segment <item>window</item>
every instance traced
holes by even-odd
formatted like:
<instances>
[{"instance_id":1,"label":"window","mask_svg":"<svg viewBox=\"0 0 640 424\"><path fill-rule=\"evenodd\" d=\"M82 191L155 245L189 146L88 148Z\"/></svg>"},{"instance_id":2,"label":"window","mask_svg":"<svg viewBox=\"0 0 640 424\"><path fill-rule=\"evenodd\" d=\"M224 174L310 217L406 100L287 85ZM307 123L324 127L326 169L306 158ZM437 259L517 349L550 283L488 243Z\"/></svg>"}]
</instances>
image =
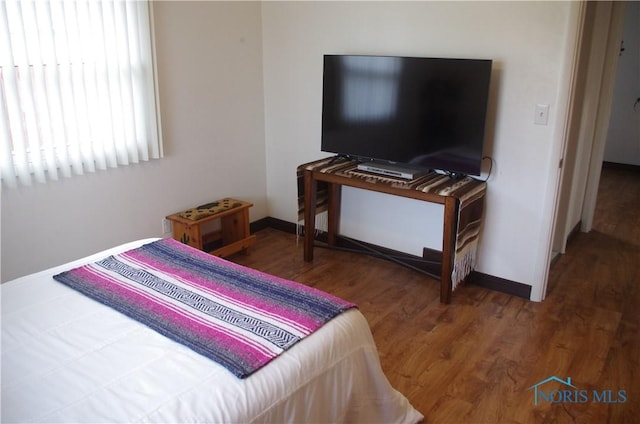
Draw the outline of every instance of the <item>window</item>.
<instances>
[{"instance_id":1,"label":"window","mask_svg":"<svg viewBox=\"0 0 640 424\"><path fill-rule=\"evenodd\" d=\"M6 186L53 180L63 177L162 157L155 85L149 4L144 1L103 0L2 0L0 4L0 158L0 177Z\"/></svg>"}]
</instances>

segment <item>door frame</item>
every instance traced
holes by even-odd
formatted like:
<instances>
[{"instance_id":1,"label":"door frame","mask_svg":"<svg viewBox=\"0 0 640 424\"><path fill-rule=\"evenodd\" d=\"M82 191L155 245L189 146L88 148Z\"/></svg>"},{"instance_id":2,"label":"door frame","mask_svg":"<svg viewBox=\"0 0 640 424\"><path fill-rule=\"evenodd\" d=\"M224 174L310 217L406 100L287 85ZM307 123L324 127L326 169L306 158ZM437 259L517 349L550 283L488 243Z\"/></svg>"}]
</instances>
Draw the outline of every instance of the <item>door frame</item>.
<instances>
[{"instance_id":1,"label":"door frame","mask_svg":"<svg viewBox=\"0 0 640 424\"><path fill-rule=\"evenodd\" d=\"M555 196L557 200L553 212L553 224L547 257L546 272L541 291L542 299L546 296L550 266L555 253L564 253L568 238L579 222L581 231L588 232L592 227L597 195L613 97L613 93L619 49L623 31L625 2L590 1L580 3L577 43L574 52L572 75L570 84L568 113L565 118L562 152L558 165L560 170L557 180ZM580 219L578 223L572 222L572 211L580 210Z\"/></svg>"}]
</instances>

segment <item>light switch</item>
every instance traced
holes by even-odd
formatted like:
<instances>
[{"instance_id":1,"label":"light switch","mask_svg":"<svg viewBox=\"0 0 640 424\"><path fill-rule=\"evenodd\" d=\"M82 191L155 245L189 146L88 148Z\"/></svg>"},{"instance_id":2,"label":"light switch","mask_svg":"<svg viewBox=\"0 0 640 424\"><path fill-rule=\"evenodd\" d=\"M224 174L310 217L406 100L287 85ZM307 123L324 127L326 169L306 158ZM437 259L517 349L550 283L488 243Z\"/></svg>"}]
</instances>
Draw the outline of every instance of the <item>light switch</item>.
<instances>
[{"instance_id":1,"label":"light switch","mask_svg":"<svg viewBox=\"0 0 640 424\"><path fill-rule=\"evenodd\" d=\"M534 124L539 125L547 125L548 123L548 119L549 105L543 104L537 104L535 108L535 111Z\"/></svg>"}]
</instances>

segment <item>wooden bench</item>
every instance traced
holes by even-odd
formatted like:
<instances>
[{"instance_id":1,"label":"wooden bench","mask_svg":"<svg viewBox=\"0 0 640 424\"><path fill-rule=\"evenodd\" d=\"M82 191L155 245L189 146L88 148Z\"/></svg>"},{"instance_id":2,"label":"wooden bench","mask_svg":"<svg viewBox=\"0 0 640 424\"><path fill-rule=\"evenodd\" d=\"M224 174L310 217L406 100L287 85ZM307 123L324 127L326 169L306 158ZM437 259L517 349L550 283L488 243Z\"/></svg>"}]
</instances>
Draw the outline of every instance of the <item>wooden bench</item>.
<instances>
[{"instance_id":1,"label":"wooden bench","mask_svg":"<svg viewBox=\"0 0 640 424\"><path fill-rule=\"evenodd\" d=\"M213 202L167 216L166 219L172 222L172 234L174 239L198 249L220 257L225 257L241 251L245 251L256 242L256 236L250 234L249 209L254 204L231 198L225 198Z\"/></svg>"}]
</instances>

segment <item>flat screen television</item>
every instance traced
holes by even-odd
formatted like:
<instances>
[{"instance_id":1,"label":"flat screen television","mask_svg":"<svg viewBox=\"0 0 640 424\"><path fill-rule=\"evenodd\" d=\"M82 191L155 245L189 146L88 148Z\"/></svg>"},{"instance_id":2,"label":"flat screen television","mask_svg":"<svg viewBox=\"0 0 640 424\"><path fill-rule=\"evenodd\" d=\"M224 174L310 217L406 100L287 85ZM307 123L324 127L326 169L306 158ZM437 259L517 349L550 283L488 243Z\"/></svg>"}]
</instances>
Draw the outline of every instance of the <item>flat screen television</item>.
<instances>
[{"instance_id":1,"label":"flat screen television","mask_svg":"<svg viewBox=\"0 0 640 424\"><path fill-rule=\"evenodd\" d=\"M324 55L321 150L351 157L357 160L406 165L412 169L439 170L454 174L481 175L486 115L492 64L491 60L352 55Z\"/></svg>"}]
</instances>

